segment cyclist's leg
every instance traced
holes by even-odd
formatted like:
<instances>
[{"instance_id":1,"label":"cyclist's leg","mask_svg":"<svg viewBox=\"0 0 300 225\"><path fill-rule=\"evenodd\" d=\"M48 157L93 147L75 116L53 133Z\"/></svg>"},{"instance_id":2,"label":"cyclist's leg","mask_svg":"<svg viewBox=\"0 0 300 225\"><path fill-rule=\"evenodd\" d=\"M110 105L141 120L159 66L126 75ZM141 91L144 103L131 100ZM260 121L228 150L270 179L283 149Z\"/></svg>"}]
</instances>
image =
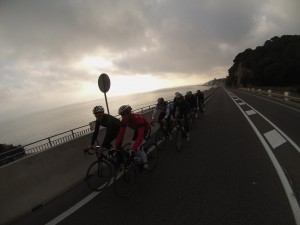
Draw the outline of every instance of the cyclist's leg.
<instances>
[{"instance_id":1,"label":"cyclist's leg","mask_svg":"<svg viewBox=\"0 0 300 225\"><path fill-rule=\"evenodd\" d=\"M160 125L161 129L162 128L164 135L165 136L167 136L167 132L164 128L164 126L163 121L162 121L165 116L166 113L162 112L161 112L158 117L158 121Z\"/></svg>"},{"instance_id":2,"label":"cyclist's leg","mask_svg":"<svg viewBox=\"0 0 300 225\"><path fill-rule=\"evenodd\" d=\"M166 124L167 130L169 134L170 136L172 132L171 128L172 130L171 125L171 116L169 115L166 119Z\"/></svg>"},{"instance_id":3,"label":"cyclist's leg","mask_svg":"<svg viewBox=\"0 0 300 225\"><path fill-rule=\"evenodd\" d=\"M144 135L144 139L139 147L138 146L137 152L140 156L142 160L144 167L144 169L148 169L148 162L147 155L144 150L144 146L148 139L149 139L151 130L150 129L146 129L148 130L145 130Z\"/></svg>"},{"instance_id":4,"label":"cyclist's leg","mask_svg":"<svg viewBox=\"0 0 300 225\"><path fill-rule=\"evenodd\" d=\"M182 125L181 119L183 118L183 113L181 112L179 112L176 118L177 123L179 126L183 126Z\"/></svg>"},{"instance_id":5,"label":"cyclist's leg","mask_svg":"<svg viewBox=\"0 0 300 225\"><path fill-rule=\"evenodd\" d=\"M141 157L143 164L147 164L147 156L143 149L143 147L144 143L142 143L140 147L137 149L136 154L137 154Z\"/></svg>"},{"instance_id":6,"label":"cyclist's leg","mask_svg":"<svg viewBox=\"0 0 300 225\"><path fill-rule=\"evenodd\" d=\"M200 112L203 113L204 111L203 106L204 108L204 101L201 101L199 105Z\"/></svg>"},{"instance_id":7,"label":"cyclist's leg","mask_svg":"<svg viewBox=\"0 0 300 225\"><path fill-rule=\"evenodd\" d=\"M188 117L188 113L186 113L188 112L184 113L183 117L184 115L184 127L186 134L188 140L189 138L189 126Z\"/></svg>"}]
</instances>

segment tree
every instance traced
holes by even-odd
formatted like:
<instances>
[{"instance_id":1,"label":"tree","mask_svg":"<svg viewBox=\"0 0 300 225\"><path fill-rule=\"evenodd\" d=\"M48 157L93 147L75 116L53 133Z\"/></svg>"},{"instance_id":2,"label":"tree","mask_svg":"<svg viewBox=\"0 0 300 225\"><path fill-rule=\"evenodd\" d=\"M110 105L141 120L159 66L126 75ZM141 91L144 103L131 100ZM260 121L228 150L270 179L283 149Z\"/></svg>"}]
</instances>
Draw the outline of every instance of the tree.
<instances>
[{"instance_id":1,"label":"tree","mask_svg":"<svg viewBox=\"0 0 300 225\"><path fill-rule=\"evenodd\" d=\"M247 86L252 85L256 86L285 85L298 85L300 88L300 35L284 35L280 37L276 36L266 41L263 46L259 46L254 50L248 48L243 52L240 53L234 58L232 67L228 71L228 75L226 79L226 85L233 86L238 85L237 81L239 80L242 85ZM234 77L237 75L241 77L238 78ZM239 68L241 65L244 69Z\"/></svg>"}]
</instances>

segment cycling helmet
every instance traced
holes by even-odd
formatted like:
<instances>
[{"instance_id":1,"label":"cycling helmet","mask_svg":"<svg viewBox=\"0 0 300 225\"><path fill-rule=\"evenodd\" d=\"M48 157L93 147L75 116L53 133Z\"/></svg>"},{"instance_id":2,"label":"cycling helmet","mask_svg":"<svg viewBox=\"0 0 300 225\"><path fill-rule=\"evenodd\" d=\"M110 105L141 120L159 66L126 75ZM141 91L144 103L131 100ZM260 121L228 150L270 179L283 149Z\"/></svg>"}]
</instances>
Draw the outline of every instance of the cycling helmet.
<instances>
[{"instance_id":1,"label":"cycling helmet","mask_svg":"<svg viewBox=\"0 0 300 225\"><path fill-rule=\"evenodd\" d=\"M179 95L179 92L175 92L175 97L178 93Z\"/></svg>"},{"instance_id":2,"label":"cycling helmet","mask_svg":"<svg viewBox=\"0 0 300 225\"><path fill-rule=\"evenodd\" d=\"M131 106L127 105L123 105L119 108L118 113L118 114L122 116L122 115L126 114L131 113L132 109Z\"/></svg>"},{"instance_id":3,"label":"cycling helmet","mask_svg":"<svg viewBox=\"0 0 300 225\"><path fill-rule=\"evenodd\" d=\"M157 102L159 103L163 103L164 101L164 99L162 98L158 98Z\"/></svg>"},{"instance_id":4,"label":"cycling helmet","mask_svg":"<svg viewBox=\"0 0 300 225\"><path fill-rule=\"evenodd\" d=\"M101 106L95 106L93 109L93 114L100 113L104 113L104 108Z\"/></svg>"}]
</instances>

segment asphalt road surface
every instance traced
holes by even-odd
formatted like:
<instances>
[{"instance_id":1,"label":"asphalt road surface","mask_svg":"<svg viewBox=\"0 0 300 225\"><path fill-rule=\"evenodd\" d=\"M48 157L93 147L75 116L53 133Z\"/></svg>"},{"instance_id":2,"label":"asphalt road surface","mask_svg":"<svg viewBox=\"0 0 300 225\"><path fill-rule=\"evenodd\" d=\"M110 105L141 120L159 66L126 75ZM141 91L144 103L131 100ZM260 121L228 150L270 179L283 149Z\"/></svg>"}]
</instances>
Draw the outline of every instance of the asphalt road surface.
<instances>
[{"instance_id":1,"label":"asphalt road surface","mask_svg":"<svg viewBox=\"0 0 300 225\"><path fill-rule=\"evenodd\" d=\"M116 197L111 187L100 193L91 193L84 183L65 193L60 197L37 209L29 215L17 221L14 225L32 225L51 224L72 225L76 224L89 225L141 225L196 225L231 225L235 224L248 225L300 225L300 211L299 207L300 191L300 137L298 129L300 128L300 111L286 106L281 103L236 90L219 88L215 95L207 103L205 112L191 128L190 139L185 145L182 152L176 152L173 141L169 141L164 150L160 152L158 167L154 173L143 175L139 175L136 190L130 198L121 200Z\"/></svg>"}]
</instances>

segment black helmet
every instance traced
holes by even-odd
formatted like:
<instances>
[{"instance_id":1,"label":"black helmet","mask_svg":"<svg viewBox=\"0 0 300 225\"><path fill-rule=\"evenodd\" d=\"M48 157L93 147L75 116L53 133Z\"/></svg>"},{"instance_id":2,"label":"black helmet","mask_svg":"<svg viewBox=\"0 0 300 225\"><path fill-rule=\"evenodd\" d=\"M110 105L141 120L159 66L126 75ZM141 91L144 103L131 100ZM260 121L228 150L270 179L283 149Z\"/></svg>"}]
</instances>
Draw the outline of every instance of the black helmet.
<instances>
[{"instance_id":1,"label":"black helmet","mask_svg":"<svg viewBox=\"0 0 300 225\"><path fill-rule=\"evenodd\" d=\"M177 93L175 97L177 99L183 98L183 95L181 93Z\"/></svg>"},{"instance_id":2,"label":"black helmet","mask_svg":"<svg viewBox=\"0 0 300 225\"><path fill-rule=\"evenodd\" d=\"M160 97L162 98L158 98L157 102L159 103L163 103L164 102L164 98Z\"/></svg>"}]
</instances>

